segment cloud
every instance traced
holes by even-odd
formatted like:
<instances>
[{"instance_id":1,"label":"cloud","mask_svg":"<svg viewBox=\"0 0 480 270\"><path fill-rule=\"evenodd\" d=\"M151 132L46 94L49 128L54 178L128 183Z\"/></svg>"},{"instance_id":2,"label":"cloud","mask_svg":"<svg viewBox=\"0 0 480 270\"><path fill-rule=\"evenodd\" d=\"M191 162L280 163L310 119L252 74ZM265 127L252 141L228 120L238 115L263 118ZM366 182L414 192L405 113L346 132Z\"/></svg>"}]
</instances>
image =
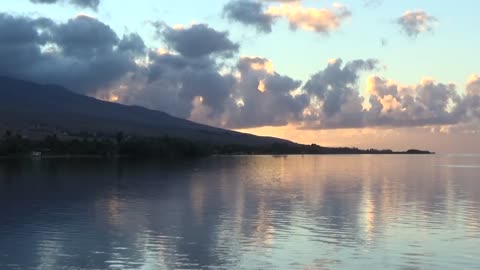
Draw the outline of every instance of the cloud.
<instances>
[{"instance_id":1,"label":"cloud","mask_svg":"<svg viewBox=\"0 0 480 270\"><path fill-rule=\"evenodd\" d=\"M420 11L407 11L395 21L401 28L404 33L410 37L415 38L421 33L425 32L429 32L433 31L434 25L438 20L434 17L428 14L424 11L418 10Z\"/></svg>"},{"instance_id":2,"label":"cloud","mask_svg":"<svg viewBox=\"0 0 480 270\"><path fill-rule=\"evenodd\" d=\"M357 87L358 79L361 71L372 71L378 66L378 61L373 59L363 60L357 60L348 62L344 65L342 59L336 59L329 62L328 66L323 70L313 75L303 88L312 98L312 102L305 119L308 126L315 128L327 128L358 127L364 125L362 116L363 110L362 104L364 99L359 94Z\"/></svg>"},{"instance_id":3,"label":"cloud","mask_svg":"<svg viewBox=\"0 0 480 270\"><path fill-rule=\"evenodd\" d=\"M238 22L248 26L252 26L256 27L257 31L261 32L270 33L272 30L272 25L274 22L274 17L264 13L262 3L254 1L246 0L235 0L228 3L224 6L224 16L228 18L229 20Z\"/></svg>"},{"instance_id":4,"label":"cloud","mask_svg":"<svg viewBox=\"0 0 480 270\"><path fill-rule=\"evenodd\" d=\"M254 26L260 32L271 33L273 24L280 19L286 19L290 25L290 29L294 30L301 29L307 31L311 31L325 34L337 29L351 16L351 12L344 5L337 3L330 9L325 8L321 9L304 7L299 1L265 1L261 2L250 0L232 0L224 6L224 16L230 20L238 22L248 26ZM269 6L265 7L264 2L280 2L280 5Z\"/></svg>"},{"instance_id":5,"label":"cloud","mask_svg":"<svg viewBox=\"0 0 480 270\"><path fill-rule=\"evenodd\" d=\"M228 32L220 32L203 24L197 24L189 27L179 26L171 26L158 22L154 24L158 35L170 49L149 49L148 60L144 67L140 67L130 80L125 80L109 90L107 95L100 93L99 96L107 100L109 96L118 97L118 101L123 103L140 105L163 111L182 118L190 118L207 123L219 119L224 112L236 80L231 73L222 71L224 58L231 57L239 50L239 45L228 39Z\"/></svg>"},{"instance_id":6,"label":"cloud","mask_svg":"<svg viewBox=\"0 0 480 270\"><path fill-rule=\"evenodd\" d=\"M98 7L100 3L100 0L69 0L68 2L79 7L86 8L90 8L96 10ZM67 0L29 0L33 3L48 4L52 4L60 2L67 2Z\"/></svg>"},{"instance_id":7,"label":"cloud","mask_svg":"<svg viewBox=\"0 0 480 270\"><path fill-rule=\"evenodd\" d=\"M267 59L259 57L242 57L237 64L237 68L240 75L233 89L232 99L224 116L224 126L231 128L246 128L266 126L281 126L301 119L303 110L308 106L309 102L307 95L303 93L295 95L292 92L296 90L301 86L302 82L279 74L273 71L273 64Z\"/></svg>"},{"instance_id":8,"label":"cloud","mask_svg":"<svg viewBox=\"0 0 480 270\"><path fill-rule=\"evenodd\" d=\"M468 121L468 120L472 119L476 120L476 124L480 124L480 78L478 75L474 74L470 76L467 82L466 90L466 94L464 98L460 107L463 111L464 117L464 121ZM479 130L478 125L477 125L476 129Z\"/></svg>"},{"instance_id":9,"label":"cloud","mask_svg":"<svg viewBox=\"0 0 480 270\"><path fill-rule=\"evenodd\" d=\"M403 86L393 81L389 81L376 76L370 76L367 81L367 90L370 95L370 103L372 107L366 112L367 121L367 125L372 126L412 126L445 125L456 124L461 120L462 114L459 109L462 101L456 90L456 86L452 84L446 84L438 83L433 80L428 78L424 79L417 85Z\"/></svg>"},{"instance_id":10,"label":"cloud","mask_svg":"<svg viewBox=\"0 0 480 270\"><path fill-rule=\"evenodd\" d=\"M224 112L226 101L230 94L234 81L233 76L229 74L221 75L218 66L213 59L207 58L189 58L182 55L168 53L160 54L151 50L149 56L150 62L149 66L141 70L136 76L135 80L127 82L127 89L137 89L133 91L119 92L115 94L120 96L121 101L131 104L140 104L147 107L164 111L179 117L189 118L194 108L193 103L197 97L201 99L203 105L208 107L211 113L208 117L214 118Z\"/></svg>"},{"instance_id":11,"label":"cloud","mask_svg":"<svg viewBox=\"0 0 480 270\"><path fill-rule=\"evenodd\" d=\"M137 83L131 83L125 88L137 90L117 91L112 94L120 97L120 101L130 104L139 104L164 111L177 116L191 119L200 122L228 128L246 128L264 126L278 126L297 121L302 117L302 112L309 102L308 97L304 94L293 95L292 92L301 86L302 82L273 72L273 65L269 60L258 57L241 57L232 73L222 73L212 58L190 58L176 54L151 52L150 58L152 63L142 74L137 75Z\"/></svg>"},{"instance_id":12,"label":"cloud","mask_svg":"<svg viewBox=\"0 0 480 270\"><path fill-rule=\"evenodd\" d=\"M119 38L111 28L95 19L87 16L79 16L62 24L58 24L47 18L32 19L27 17L16 17L5 14L0 14L0 41L0 75L10 76L42 83L58 84L81 93L92 93L109 86L128 73L136 69L135 58L144 48L143 42L139 36L132 35ZM131 44L135 40L135 45Z\"/></svg>"},{"instance_id":13,"label":"cloud","mask_svg":"<svg viewBox=\"0 0 480 270\"><path fill-rule=\"evenodd\" d=\"M62 48L62 52L67 56L78 57L90 57L110 52L113 46L115 46L119 43L119 39L117 35L110 27L95 19L87 16L79 16L74 19L70 20L65 24L58 25L53 31L52 40L56 45Z\"/></svg>"},{"instance_id":14,"label":"cloud","mask_svg":"<svg viewBox=\"0 0 480 270\"><path fill-rule=\"evenodd\" d=\"M480 96L480 76L479 76L476 74L472 74L468 80L467 83L467 95L472 96Z\"/></svg>"},{"instance_id":15,"label":"cloud","mask_svg":"<svg viewBox=\"0 0 480 270\"><path fill-rule=\"evenodd\" d=\"M469 123L478 122L480 118L480 78L473 74L467 84L467 94L463 96L459 94L454 84L439 83L430 78L423 79L416 85L402 85L392 80L388 80L374 75L368 77L366 85L367 95L361 96L358 83L360 72L374 71L378 64L376 60L356 60L345 64L340 60L331 60L326 68L312 76L303 87L311 99L309 107L304 111L302 122L304 129L331 129L377 127L412 127L465 125Z\"/></svg>"},{"instance_id":16,"label":"cloud","mask_svg":"<svg viewBox=\"0 0 480 270\"><path fill-rule=\"evenodd\" d=\"M339 28L343 23L347 19L351 16L351 12L344 6L340 4L334 4L332 9L325 9L307 8L298 3L290 3L286 4L282 4L279 6L270 6L265 13L273 17L279 17L286 18L289 22L291 29L300 29L308 31L312 31L322 33L328 33Z\"/></svg>"},{"instance_id":17,"label":"cloud","mask_svg":"<svg viewBox=\"0 0 480 270\"><path fill-rule=\"evenodd\" d=\"M239 49L239 44L232 42L228 37L228 32L219 32L205 24L195 24L188 28L181 27L173 28L165 24L157 22L153 24L156 28L158 36L161 36L167 45L184 56L193 58L198 57L208 56L212 54L222 55L228 57L232 57Z\"/></svg>"},{"instance_id":18,"label":"cloud","mask_svg":"<svg viewBox=\"0 0 480 270\"><path fill-rule=\"evenodd\" d=\"M207 123L219 118L224 112L235 81L234 75L227 73L221 74L222 61L226 57L231 57L239 50L239 45L228 39L228 32L220 32L203 24L197 24L189 27L179 26L172 27L163 23L154 23L158 35L170 49L149 50L148 63L144 68L139 68L133 79L122 82L119 86L111 88L109 95L117 96L120 102L131 104L136 104L163 111L182 118L191 118L195 115L195 120ZM198 111L202 111L202 116L198 115Z\"/></svg>"},{"instance_id":19,"label":"cloud","mask_svg":"<svg viewBox=\"0 0 480 270\"><path fill-rule=\"evenodd\" d=\"M202 104L208 107L211 112L210 118L222 114L235 81L233 74L220 74L221 65L217 63L219 55L236 51L239 46L226 39L226 33L216 31L203 25L193 26L182 31L167 27L166 38L175 51L168 51L160 54L155 50L147 49L141 37L134 33L119 37L110 27L91 17L79 16L64 23L58 23L45 18L33 19L25 17L0 14L0 66L0 75L13 77L41 83L61 85L77 92L126 103L146 106L186 118L190 116L193 109L192 102L198 97L202 97ZM210 40L205 42L205 36L197 33L205 33ZM196 44L200 48L193 48L189 42Z\"/></svg>"},{"instance_id":20,"label":"cloud","mask_svg":"<svg viewBox=\"0 0 480 270\"><path fill-rule=\"evenodd\" d=\"M463 130L477 128L480 121L480 76L472 75L467 82L465 94L459 94L456 85L438 82L427 78L414 85L405 85L371 74L366 83L366 94L361 94L359 81L363 73L375 73L380 65L377 60L370 59L345 62L340 59L330 60L326 67L313 74L305 84L287 75L278 74L271 60L261 57L245 57L235 58L239 45L228 39L228 32L221 32L202 24L185 27L158 26L158 33L169 49L147 48L139 35L134 33L119 36L107 25L89 16L79 16L60 24L47 18L33 18L0 14L0 75L19 78L37 82L64 86L77 92L123 103L145 106L175 115L222 127L235 128L294 125L309 129L333 129L371 127L454 126Z\"/></svg>"}]
</instances>

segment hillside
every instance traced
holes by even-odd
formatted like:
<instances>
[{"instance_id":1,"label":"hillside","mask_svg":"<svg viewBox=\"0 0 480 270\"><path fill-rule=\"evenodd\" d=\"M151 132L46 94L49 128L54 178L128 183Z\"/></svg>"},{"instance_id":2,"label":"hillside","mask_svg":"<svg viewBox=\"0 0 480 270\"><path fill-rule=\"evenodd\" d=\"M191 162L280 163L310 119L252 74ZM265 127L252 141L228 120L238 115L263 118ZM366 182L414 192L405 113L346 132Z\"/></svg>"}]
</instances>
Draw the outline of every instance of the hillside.
<instances>
[{"instance_id":1,"label":"hillside","mask_svg":"<svg viewBox=\"0 0 480 270\"><path fill-rule=\"evenodd\" d=\"M239 144L255 146L276 143L294 144L288 141L269 137L261 137L212 127L177 118L160 111L151 110L137 106L129 106L103 101L90 97L77 94L62 87L51 85L42 85L30 82L4 77L0 77L0 129L8 129L16 131L29 129L40 126L47 129L66 131L70 133L78 133L82 132L114 134L120 132L130 135L143 136L160 136L167 135L197 141L220 144Z\"/></svg>"}]
</instances>

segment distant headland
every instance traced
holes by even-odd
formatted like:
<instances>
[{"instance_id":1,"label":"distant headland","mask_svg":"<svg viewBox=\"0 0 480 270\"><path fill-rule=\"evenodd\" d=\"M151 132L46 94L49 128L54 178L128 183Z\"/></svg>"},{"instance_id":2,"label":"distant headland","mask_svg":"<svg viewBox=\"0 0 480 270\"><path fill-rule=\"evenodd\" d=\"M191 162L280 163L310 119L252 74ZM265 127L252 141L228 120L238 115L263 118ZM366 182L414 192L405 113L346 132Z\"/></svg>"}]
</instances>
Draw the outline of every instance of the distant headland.
<instances>
[{"instance_id":1,"label":"distant headland","mask_svg":"<svg viewBox=\"0 0 480 270\"><path fill-rule=\"evenodd\" d=\"M208 126L171 116L163 112L151 110L141 107L107 102L74 93L60 86L44 85L0 76L0 156L109 156L172 157L193 157L214 155L290 155L307 154L311 155L330 154L433 154L432 152L414 149L402 152L396 152L391 150L363 149L343 147L338 148L299 144L290 141L272 137L262 137Z\"/></svg>"}]
</instances>

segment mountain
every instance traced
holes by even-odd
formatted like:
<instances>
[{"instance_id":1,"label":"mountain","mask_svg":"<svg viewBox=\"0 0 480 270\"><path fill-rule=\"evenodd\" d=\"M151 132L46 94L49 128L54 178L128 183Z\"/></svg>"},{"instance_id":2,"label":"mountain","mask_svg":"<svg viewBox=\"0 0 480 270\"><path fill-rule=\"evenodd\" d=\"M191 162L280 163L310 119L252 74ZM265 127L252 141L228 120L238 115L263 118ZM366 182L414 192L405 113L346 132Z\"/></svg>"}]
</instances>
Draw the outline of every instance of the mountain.
<instances>
[{"instance_id":1,"label":"mountain","mask_svg":"<svg viewBox=\"0 0 480 270\"><path fill-rule=\"evenodd\" d=\"M163 112L152 110L137 106L130 106L103 101L90 97L78 94L59 86L51 85L44 85L0 76L0 129L23 130L38 126L46 127L52 130L62 130L74 133L87 132L94 133L101 132L109 134L120 132L131 135L146 136L161 136L166 135L217 144L240 144L256 146L277 143L295 144L289 141L268 137L261 137L208 126L175 117Z\"/></svg>"}]
</instances>

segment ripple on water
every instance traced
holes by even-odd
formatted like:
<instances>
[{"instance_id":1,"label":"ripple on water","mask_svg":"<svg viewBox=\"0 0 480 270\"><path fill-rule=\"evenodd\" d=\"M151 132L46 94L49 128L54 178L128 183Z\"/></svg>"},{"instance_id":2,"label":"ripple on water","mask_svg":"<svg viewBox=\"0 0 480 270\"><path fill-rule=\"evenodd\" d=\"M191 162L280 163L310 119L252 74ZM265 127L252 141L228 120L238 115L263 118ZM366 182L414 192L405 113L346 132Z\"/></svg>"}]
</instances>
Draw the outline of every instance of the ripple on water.
<instances>
[{"instance_id":1,"label":"ripple on water","mask_svg":"<svg viewBox=\"0 0 480 270\"><path fill-rule=\"evenodd\" d=\"M330 270L347 269L480 269L480 184L476 168L480 166L470 157L436 157L435 163L454 165L436 166L428 157L384 156L359 157L355 156L306 157L276 159L265 157L246 157L206 159L191 166L187 164L172 168L150 163L86 164L65 163L56 165L39 163L33 168L26 166L8 185L0 177L0 202L5 202L9 209L0 223L0 269L42 270L47 269L89 270L94 269L301 269ZM0 163L0 176L6 168ZM36 189L27 190L30 185Z\"/></svg>"}]
</instances>

